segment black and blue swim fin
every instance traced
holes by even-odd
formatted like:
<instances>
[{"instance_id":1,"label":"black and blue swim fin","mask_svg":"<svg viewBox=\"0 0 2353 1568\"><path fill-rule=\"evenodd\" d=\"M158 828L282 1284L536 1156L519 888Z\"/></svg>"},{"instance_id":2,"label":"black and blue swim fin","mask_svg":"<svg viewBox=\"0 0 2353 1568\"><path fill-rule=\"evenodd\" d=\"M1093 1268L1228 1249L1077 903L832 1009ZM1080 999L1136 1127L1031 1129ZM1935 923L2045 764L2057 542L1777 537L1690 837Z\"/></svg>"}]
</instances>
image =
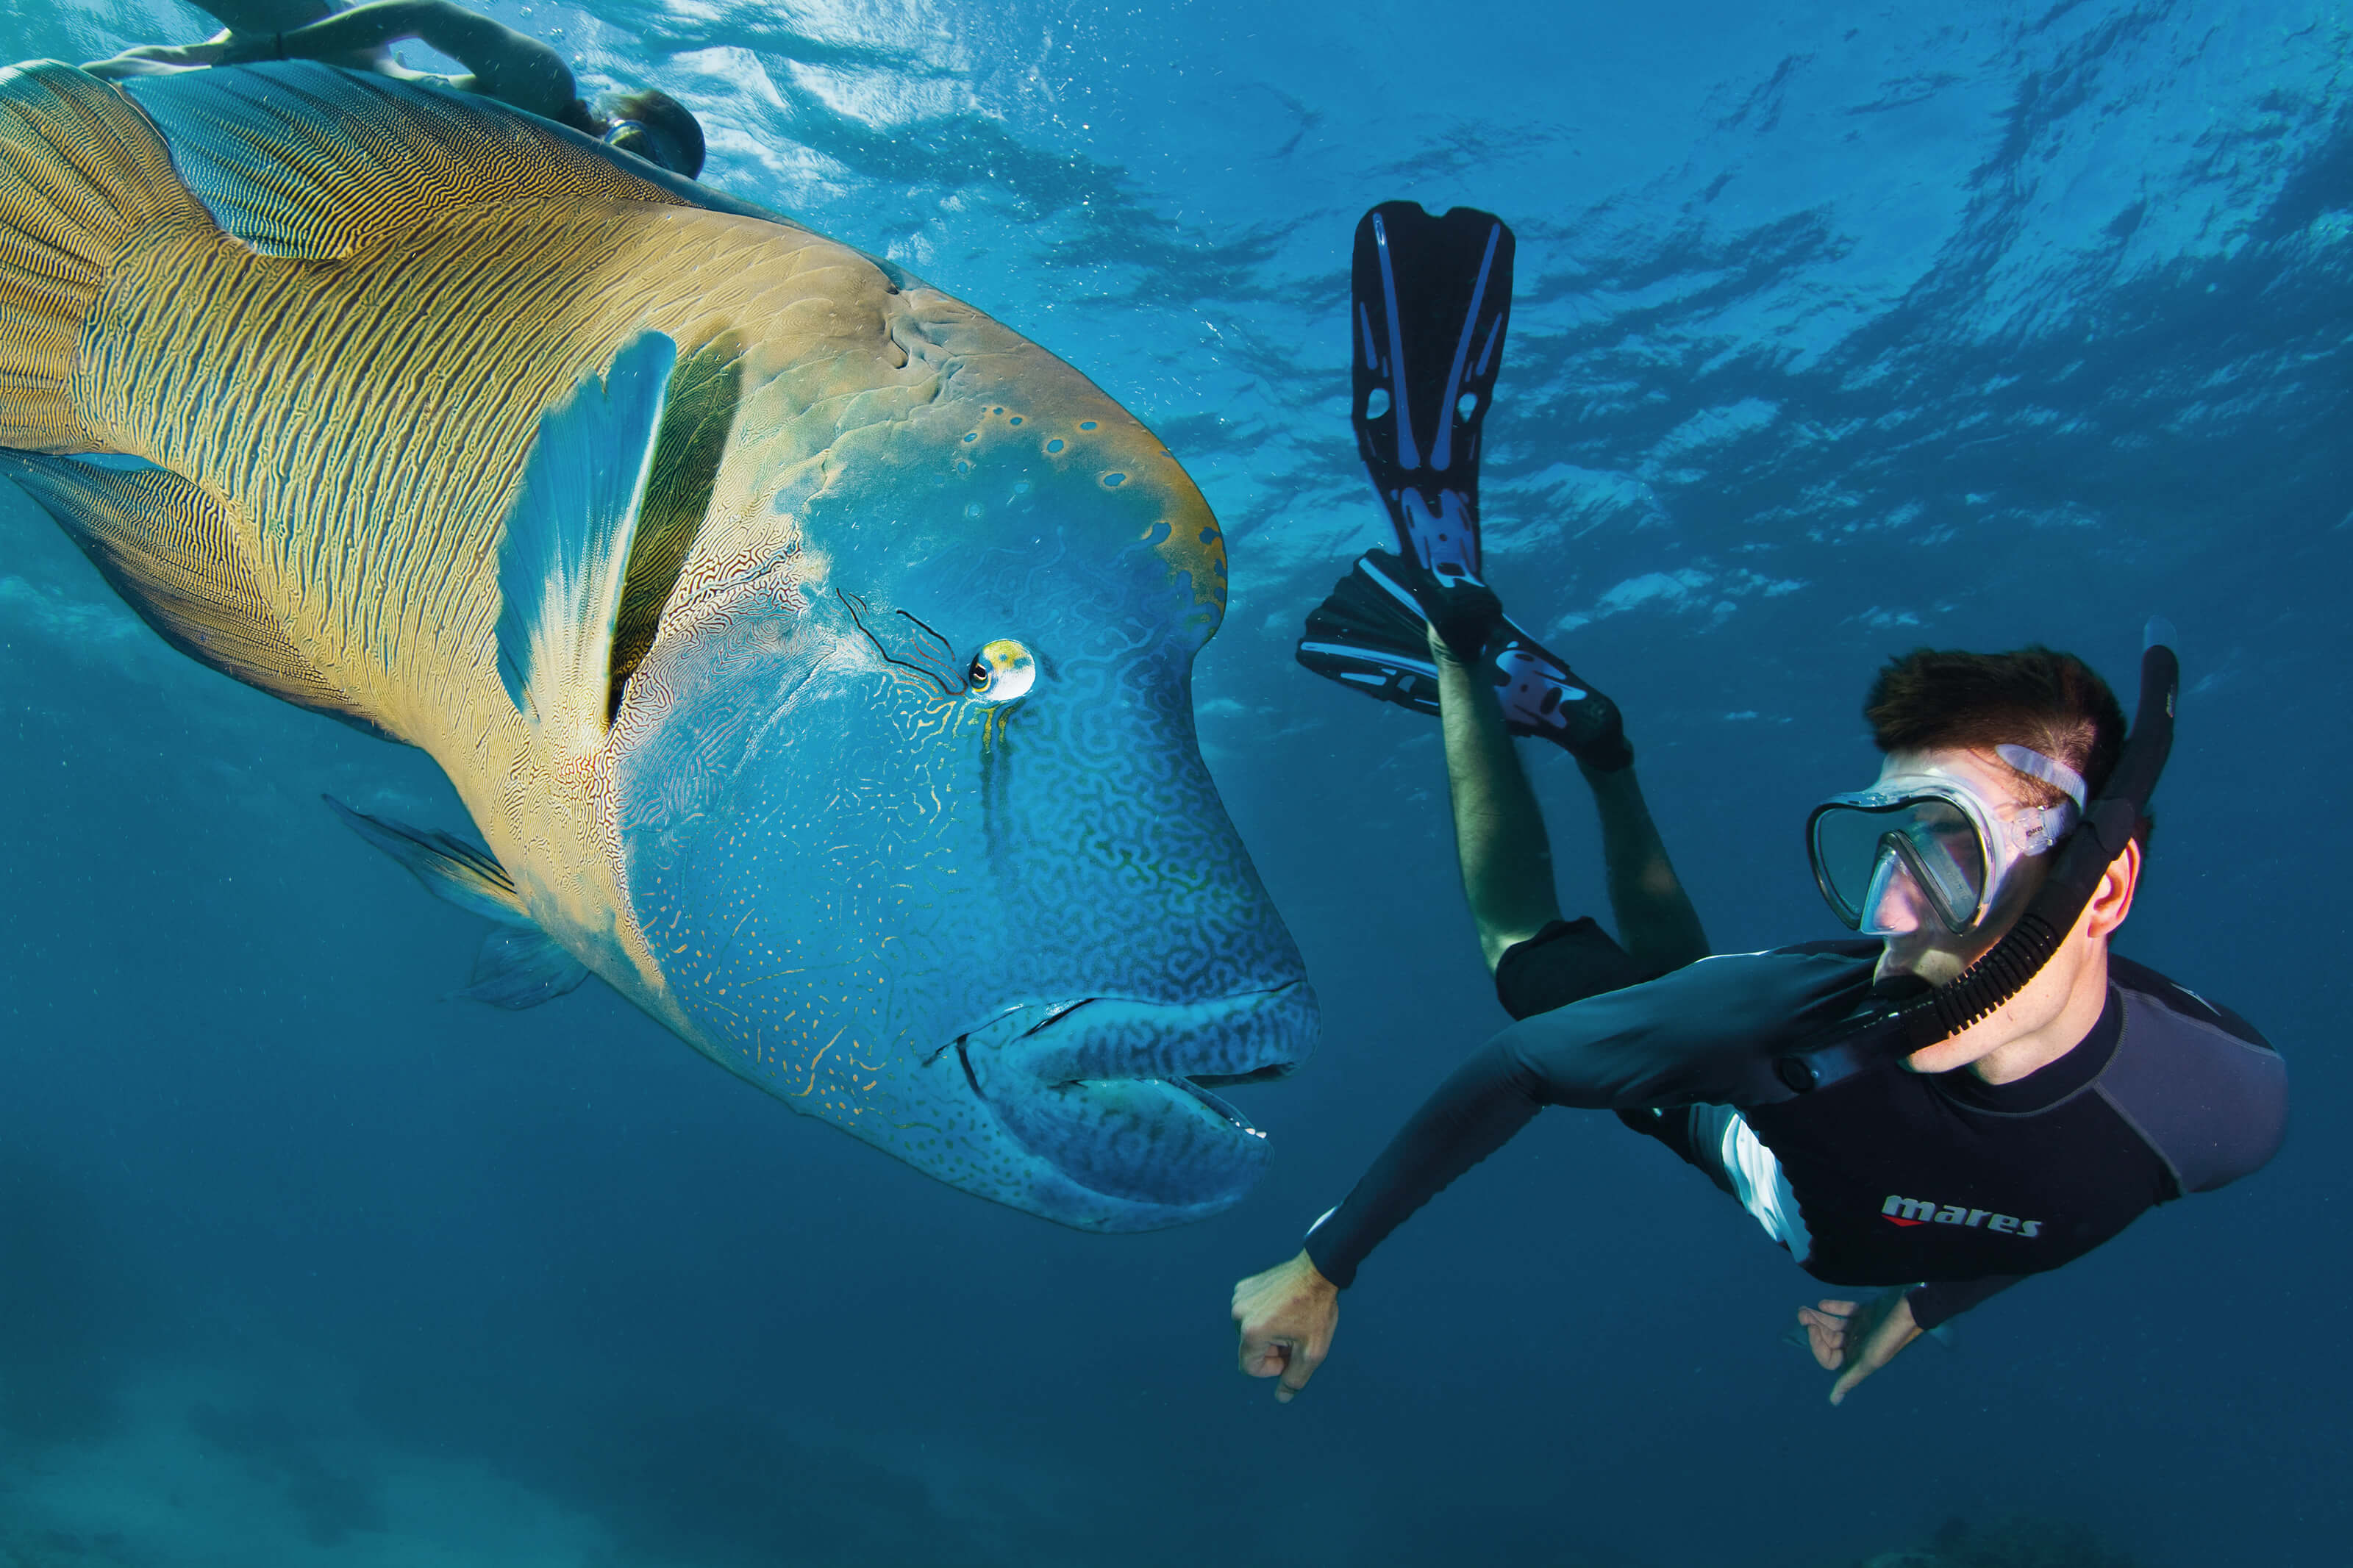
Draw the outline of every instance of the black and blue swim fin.
<instances>
[{"instance_id":1,"label":"black and blue swim fin","mask_svg":"<svg viewBox=\"0 0 2353 1568\"><path fill-rule=\"evenodd\" d=\"M1367 211L1356 230L1353 264L1353 419L1361 457L1397 531L1400 552L1443 583L1481 576L1477 488L1482 431L1502 363L1511 298L1514 242L1511 228L1492 214L1463 206L1434 217L1414 202L1388 202Z\"/></svg>"},{"instance_id":2,"label":"black and blue swim fin","mask_svg":"<svg viewBox=\"0 0 2353 1568\"><path fill-rule=\"evenodd\" d=\"M1401 556L1375 549L1364 554L1309 617L1294 657L1308 670L1372 698L1435 717L1440 712L1437 668L1430 652L1425 599L1448 593ZM1499 610L1482 657L1509 733L1551 740L1596 771L1617 771L1633 760L1617 706ZM1457 578L1454 592L1469 586Z\"/></svg>"}]
</instances>

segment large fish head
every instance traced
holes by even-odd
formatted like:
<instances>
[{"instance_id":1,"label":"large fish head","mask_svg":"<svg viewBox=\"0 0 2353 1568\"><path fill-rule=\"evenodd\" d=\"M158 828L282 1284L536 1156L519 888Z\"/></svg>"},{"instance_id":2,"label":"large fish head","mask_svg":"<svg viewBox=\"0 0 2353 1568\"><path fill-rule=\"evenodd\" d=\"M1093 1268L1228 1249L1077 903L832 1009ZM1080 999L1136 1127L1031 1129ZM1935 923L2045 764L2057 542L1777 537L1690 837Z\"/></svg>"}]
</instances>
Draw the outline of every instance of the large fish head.
<instances>
[{"instance_id":1,"label":"large fish head","mask_svg":"<svg viewBox=\"0 0 2353 1568\"><path fill-rule=\"evenodd\" d=\"M1318 1017L1299 955L1233 829L1198 750L1190 669L1225 608L1224 542L1198 487L1142 425L1061 361L969 309L923 290L917 330L885 329L913 351L847 392L838 354L822 387L797 382L770 419L749 395L733 463L765 463L739 511L790 520L793 549L769 560L749 546L692 601L674 607L622 703L612 770L623 887L663 987L662 1011L708 1055L787 1101L959 1188L1078 1227L1149 1229L1214 1214L1249 1191L1268 1160L1267 1140L1214 1092L1221 1084L1283 1076L1313 1049Z\"/></svg>"}]
</instances>

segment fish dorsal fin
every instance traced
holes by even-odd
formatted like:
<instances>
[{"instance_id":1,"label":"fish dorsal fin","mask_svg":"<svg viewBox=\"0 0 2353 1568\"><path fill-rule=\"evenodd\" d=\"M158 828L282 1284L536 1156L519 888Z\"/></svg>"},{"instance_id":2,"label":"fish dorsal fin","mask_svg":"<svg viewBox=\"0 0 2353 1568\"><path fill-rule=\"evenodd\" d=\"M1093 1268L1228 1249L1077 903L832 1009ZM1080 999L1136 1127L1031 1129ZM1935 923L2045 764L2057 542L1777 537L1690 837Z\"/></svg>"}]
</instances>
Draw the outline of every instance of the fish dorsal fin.
<instances>
[{"instance_id":1,"label":"fish dorsal fin","mask_svg":"<svg viewBox=\"0 0 2353 1568\"><path fill-rule=\"evenodd\" d=\"M313 260L341 259L379 237L405 233L450 210L536 200L650 202L766 214L728 201L562 127L479 97L298 60L134 79L121 86L162 131L177 173L222 228L263 255Z\"/></svg>"},{"instance_id":2,"label":"fish dorsal fin","mask_svg":"<svg viewBox=\"0 0 2353 1568\"><path fill-rule=\"evenodd\" d=\"M231 516L223 502L180 475L143 463L122 467L0 451L0 473L12 479L52 516L127 603L172 646L197 661L296 705L338 717L375 734L396 739L347 692L322 672L298 647L256 583L237 550Z\"/></svg>"},{"instance_id":3,"label":"fish dorsal fin","mask_svg":"<svg viewBox=\"0 0 2353 1568\"><path fill-rule=\"evenodd\" d=\"M501 679L518 712L557 747L575 752L595 750L606 733L615 631L637 520L644 502L658 427L677 356L674 341L659 332L643 332L622 347L603 377L585 375L565 402L544 412L504 525L498 568L502 604L495 630Z\"/></svg>"}]
</instances>

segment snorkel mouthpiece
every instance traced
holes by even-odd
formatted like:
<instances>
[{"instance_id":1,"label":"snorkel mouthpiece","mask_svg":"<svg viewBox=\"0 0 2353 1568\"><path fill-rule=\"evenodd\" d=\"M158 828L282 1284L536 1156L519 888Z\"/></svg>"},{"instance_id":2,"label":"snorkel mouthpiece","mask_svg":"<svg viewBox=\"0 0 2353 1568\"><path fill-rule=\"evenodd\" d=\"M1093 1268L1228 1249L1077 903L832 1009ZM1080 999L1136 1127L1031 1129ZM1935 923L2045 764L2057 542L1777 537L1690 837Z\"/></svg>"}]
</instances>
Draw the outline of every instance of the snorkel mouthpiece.
<instances>
[{"instance_id":1,"label":"snorkel mouthpiece","mask_svg":"<svg viewBox=\"0 0 2353 1568\"><path fill-rule=\"evenodd\" d=\"M1949 1038L1984 1019L2023 990L2055 952L2080 917L2107 868L2139 828L2171 749L2179 671L2171 624L2162 617L2152 617L2146 626L2136 719L2112 776L2058 848L2049 877L2010 930L1959 977L1923 996L1901 1002L1882 995L1809 1047L1774 1058L1771 1068L1782 1093L1767 1092L1769 1100L1811 1092L1891 1057L1907 1057Z\"/></svg>"}]
</instances>

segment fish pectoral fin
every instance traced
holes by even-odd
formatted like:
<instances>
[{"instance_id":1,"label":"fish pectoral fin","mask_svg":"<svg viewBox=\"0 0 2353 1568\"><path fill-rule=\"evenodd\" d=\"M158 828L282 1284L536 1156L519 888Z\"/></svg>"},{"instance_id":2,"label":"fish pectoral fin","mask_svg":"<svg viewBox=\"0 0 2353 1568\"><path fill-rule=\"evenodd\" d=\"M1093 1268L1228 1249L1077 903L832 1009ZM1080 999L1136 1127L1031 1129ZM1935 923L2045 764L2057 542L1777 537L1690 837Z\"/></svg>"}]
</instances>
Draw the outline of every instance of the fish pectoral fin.
<instances>
[{"instance_id":1,"label":"fish pectoral fin","mask_svg":"<svg viewBox=\"0 0 2353 1568\"><path fill-rule=\"evenodd\" d=\"M501 606L495 628L499 673L517 712L562 750L594 751L606 734L615 631L636 523L644 502L656 435L677 353L672 339L649 331L622 346L603 375L586 374L563 403L544 412L505 522L498 563Z\"/></svg>"},{"instance_id":2,"label":"fish pectoral fin","mask_svg":"<svg viewBox=\"0 0 2353 1568\"><path fill-rule=\"evenodd\" d=\"M330 796L322 795L328 806L354 832L409 870L428 892L459 908L500 922L503 926L527 926L537 931L511 878L488 851L439 830L417 828L358 812Z\"/></svg>"},{"instance_id":3,"label":"fish pectoral fin","mask_svg":"<svg viewBox=\"0 0 2353 1568\"><path fill-rule=\"evenodd\" d=\"M629 545L613 640L607 710L608 727L622 704L628 680L649 653L712 504L716 481L741 405L746 347L743 334L728 327L682 358L672 372L649 464L646 489Z\"/></svg>"},{"instance_id":4,"label":"fish pectoral fin","mask_svg":"<svg viewBox=\"0 0 2353 1568\"><path fill-rule=\"evenodd\" d=\"M590 970L536 925L505 924L487 934L479 949L469 985L451 995L508 1010L520 1010L536 1006L575 990L589 977Z\"/></svg>"},{"instance_id":5,"label":"fish pectoral fin","mask_svg":"<svg viewBox=\"0 0 2353 1568\"><path fill-rule=\"evenodd\" d=\"M172 647L205 665L296 705L338 718L385 739L398 739L312 663L294 641L248 567L237 543L235 521L224 502L177 473L142 462L122 467L0 451L0 470L52 516L120 595Z\"/></svg>"}]
</instances>

